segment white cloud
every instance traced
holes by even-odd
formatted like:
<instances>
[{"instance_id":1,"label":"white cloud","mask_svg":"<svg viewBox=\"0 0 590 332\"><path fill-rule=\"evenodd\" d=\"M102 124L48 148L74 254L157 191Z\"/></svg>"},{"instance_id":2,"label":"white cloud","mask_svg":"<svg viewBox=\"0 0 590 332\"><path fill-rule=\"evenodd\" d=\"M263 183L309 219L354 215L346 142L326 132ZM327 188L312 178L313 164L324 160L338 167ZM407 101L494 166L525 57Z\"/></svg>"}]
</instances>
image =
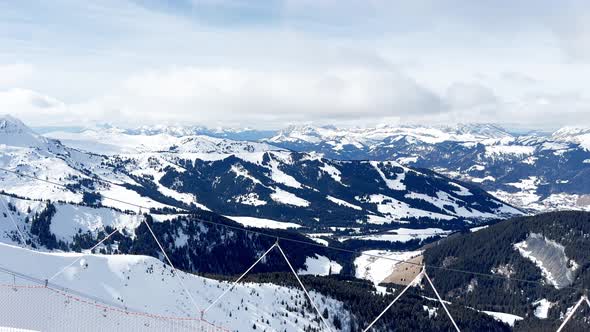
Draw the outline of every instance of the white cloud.
<instances>
[{"instance_id":1,"label":"white cloud","mask_svg":"<svg viewBox=\"0 0 590 332\"><path fill-rule=\"evenodd\" d=\"M573 62L590 63L590 8L587 1L569 1L563 5L563 11L556 15L550 22L553 30L568 60Z\"/></svg>"},{"instance_id":2,"label":"white cloud","mask_svg":"<svg viewBox=\"0 0 590 332\"><path fill-rule=\"evenodd\" d=\"M376 71L369 68L335 68L312 72L264 71L230 68L190 67L177 67L164 70L154 70L135 75L124 81L122 89L111 101L124 102L129 110L140 111L150 119L161 121L163 117L175 115L177 119L189 121L197 119L202 123L214 124L232 121L250 125L260 124L260 120L268 121L267 125L274 126L283 124L287 121L304 121L308 119L333 119L341 121L362 117L379 117L437 113L443 109L437 96L408 78L393 70Z\"/></svg>"},{"instance_id":3,"label":"white cloud","mask_svg":"<svg viewBox=\"0 0 590 332\"><path fill-rule=\"evenodd\" d=\"M477 83L465 83L457 82L459 83L454 83L447 89L447 101L452 109L467 109L488 106L493 106L497 104L498 100L493 91L489 88Z\"/></svg>"},{"instance_id":4,"label":"white cloud","mask_svg":"<svg viewBox=\"0 0 590 332\"><path fill-rule=\"evenodd\" d=\"M193 0L180 8L163 1L140 2L120 0L110 0L94 3L57 0L34 8L26 2L0 5L0 11L11 18L28 17L26 24L19 24L17 19L0 20L0 99L1 111L25 115L33 125L85 122L109 122L125 125L172 122L263 127L282 127L285 123L306 122L355 124L368 121L431 122L481 121L508 122L520 121L531 125L556 126L590 121L590 86L586 83L590 70L585 56L588 48L588 5L585 1L567 0L568 6L548 2L500 0L492 4L462 0L452 2L429 0L416 2L371 0L367 1L275 1L269 7L240 0Z\"/></svg>"},{"instance_id":5,"label":"white cloud","mask_svg":"<svg viewBox=\"0 0 590 332\"><path fill-rule=\"evenodd\" d=\"M13 87L23 84L26 80L31 78L33 74L33 66L29 64L16 63L14 64L0 64L0 88L4 88Z\"/></svg>"},{"instance_id":6,"label":"white cloud","mask_svg":"<svg viewBox=\"0 0 590 332\"><path fill-rule=\"evenodd\" d=\"M27 122L38 124L64 124L63 117L74 115L67 111L65 104L54 98L31 90L15 89L0 91L0 110L4 113L11 114Z\"/></svg>"}]
</instances>

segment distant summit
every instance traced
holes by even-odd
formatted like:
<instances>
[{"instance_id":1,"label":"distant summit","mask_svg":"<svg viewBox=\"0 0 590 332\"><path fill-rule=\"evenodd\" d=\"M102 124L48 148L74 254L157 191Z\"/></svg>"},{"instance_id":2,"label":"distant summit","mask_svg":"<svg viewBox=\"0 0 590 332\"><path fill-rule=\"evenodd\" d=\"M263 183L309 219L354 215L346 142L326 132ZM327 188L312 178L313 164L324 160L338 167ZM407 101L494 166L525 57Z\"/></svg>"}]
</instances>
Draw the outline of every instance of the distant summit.
<instances>
[{"instance_id":1,"label":"distant summit","mask_svg":"<svg viewBox=\"0 0 590 332\"><path fill-rule=\"evenodd\" d=\"M47 144L48 140L44 137L35 133L35 132L18 119L10 115L0 115L0 143L7 146L26 147L38 147L42 145Z\"/></svg>"}]
</instances>

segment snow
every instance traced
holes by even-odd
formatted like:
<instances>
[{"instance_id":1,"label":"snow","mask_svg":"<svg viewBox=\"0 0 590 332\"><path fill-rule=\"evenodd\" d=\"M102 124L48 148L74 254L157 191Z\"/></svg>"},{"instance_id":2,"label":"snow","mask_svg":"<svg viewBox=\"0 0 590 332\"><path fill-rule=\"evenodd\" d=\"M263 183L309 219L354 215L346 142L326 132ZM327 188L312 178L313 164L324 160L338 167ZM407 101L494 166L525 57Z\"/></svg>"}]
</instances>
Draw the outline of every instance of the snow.
<instances>
[{"instance_id":1,"label":"snow","mask_svg":"<svg viewBox=\"0 0 590 332\"><path fill-rule=\"evenodd\" d=\"M234 173L236 177L242 177L251 181L255 184L262 184L259 180L252 176L242 165L238 164L235 164L231 166L230 171Z\"/></svg>"},{"instance_id":2,"label":"snow","mask_svg":"<svg viewBox=\"0 0 590 332\"><path fill-rule=\"evenodd\" d=\"M268 219L252 217L244 216L227 216L226 214L225 218L226 217L235 221L245 226L252 227L264 228L279 229L295 228L299 228L302 226L297 224L288 222L284 222Z\"/></svg>"},{"instance_id":3,"label":"snow","mask_svg":"<svg viewBox=\"0 0 590 332\"><path fill-rule=\"evenodd\" d=\"M425 305L423 305L423 310L427 312L430 319L437 317L437 312L438 308L433 307L429 307Z\"/></svg>"},{"instance_id":4,"label":"snow","mask_svg":"<svg viewBox=\"0 0 590 332\"><path fill-rule=\"evenodd\" d=\"M474 164L474 165L468 168L467 171L473 171L473 170L477 171L481 171L485 170L486 167L483 165Z\"/></svg>"},{"instance_id":5,"label":"snow","mask_svg":"<svg viewBox=\"0 0 590 332\"><path fill-rule=\"evenodd\" d=\"M347 207L357 210L362 210L362 208L360 206L352 204L343 200L336 198L332 196L329 195L325 197L327 198L327 199L336 204Z\"/></svg>"},{"instance_id":6,"label":"snow","mask_svg":"<svg viewBox=\"0 0 590 332\"><path fill-rule=\"evenodd\" d=\"M522 179L518 182L508 183L506 184L516 188L520 190L514 193L510 193L502 190L491 192L491 194L497 197L514 205L525 208L530 208L532 204L537 204L541 198L536 192L540 181L536 176L530 176L530 177Z\"/></svg>"},{"instance_id":7,"label":"snow","mask_svg":"<svg viewBox=\"0 0 590 332\"><path fill-rule=\"evenodd\" d=\"M288 175L279 169L279 164L275 159L271 159L270 163L271 167L271 179L276 182L280 183L293 188L299 189L303 186L296 179L289 175Z\"/></svg>"},{"instance_id":8,"label":"snow","mask_svg":"<svg viewBox=\"0 0 590 332\"><path fill-rule=\"evenodd\" d=\"M401 219L412 217L427 217L435 219L448 220L455 218L450 215L446 215L439 213L413 208L407 203L385 195L379 194L374 194L367 197L355 197L360 202L377 204L377 210L387 217L369 218L368 222L371 223L381 224L394 221L398 221Z\"/></svg>"},{"instance_id":9,"label":"snow","mask_svg":"<svg viewBox=\"0 0 590 332\"><path fill-rule=\"evenodd\" d=\"M391 230L384 233L369 235L352 236L348 237L342 237L339 241L345 241L349 239L371 240L376 241L401 242L407 242L416 239L423 240L431 237L438 236L445 236L453 231L447 231L437 228L414 229L402 228L398 228L400 229Z\"/></svg>"},{"instance_id":10,"label":"snow","mask_svg":"<svg viewBox=\"0 0 590 332\"><path fill-rule=\"evenodd\" d=\"M379 125L374 127L360 128L329 128L306 125L302 126L291 126L267 141L276 143L287 142L305 142L315 144L322 142L329 144L337 151L341 150L346 144L361 148L386 139L393 140L406 139L411 142L435 144L447 141L463 142L463 144L479 142L489 144L508 143L513 139L510 134L492 125L476 124L474 125L460 125L453 127L444 126L434 127L404 126Z\"/></svg>"},{"instance_id":11,"label":"snow","mask_svg":"<svg viewBox=\"0 0 590 332\"><path fill-rule=\"evenodd\" d=\"M546 299L541 299L532 303L535 308L534 313L534 315L538 318L543 319L547 319L549 310L554 304Z\"/></svg>"},{"instance_id":12,"label":"snow","mask_svg":"<svg viewBox=\"0 0 590 332\"><path fill-rule=\"evenodd\" d=\"M557 131L552 134L552 138L558 141L578 144L582 147L588 151L590 151L590 127L564 127Z\"/></svg>"},{"instance_id":13,"label":"snow","mask_svg":"<svg viewBox=\"0 0 590 332\"><path fill-rule=\"evenodd\" d=\"M414 157L401 157L396 160L399 163L404 165L408 165L414 163L416 163L418 158L417 156L412 156Z\"/></svg>"},{"instance_id":14,"label":"snow","mask_svg":"<svg viewBox=\"0 0 590 332\"><path fill-rule=\"evenodd\" d=\"M537 185L539 181L537 177L535 176L530 176L526 179L522 179L518 182L514 183L507 183L507 184L522 190L535 190L537 189Z\"/></svg>"},{"instance_id":15,"label":"snow","mask_svg":"<svg viewBox=\"0 0 590 332\"><path fill-rule=\"evenodd\" d=\"M497 320L505 323L512 327L514 327L515 323L518 321L523 320L523 318L519 316L511 314L499 312L487 311L481 311L484 313L492 317Z\"/></svg>"},{"instance_id":16,"label":"snow","mask_svg":"<svg viewBox=\"0 0 590 332\"><path fill-rule=\"evenodd\" d=\"M102 197L102 205L113 207L122 210L130 210L138 213L140 209L137 205L152 208L162 208L166 207L171 208L175 208L155 201L150 198L142 196L136 192L128 189L121 186L111 185L108 189L98 190ZM135 205L126 204L128 203L131 203Z\"/></svg>"},{"instance_id":17,"label":"snow","mask_svg":"<svg viewBox=\"0 0 590 332\"><path fill-rule=\"evenodd\" d=\"M322 245L327 246L329 245L329 242L326 240L320 238L312 237L311 238L312 240L317 243Z\"/></svg>"},{"instance_id":18,"label":"snow","mask_svg":"<svg viewBox=\"0 0 590 332\"><path fill-rule=\"evenodd\" d=\"M171 268L155 258L144 256L122 255L97 255L69 253L41 253L0 243L0 256L5 258L2 265L8 270L15 271L43 280L48 278L81 256L84 260L84 264L74 264L54 279L53 283L99 299L112 307L123 307L129 311L176 317L199 317L199 311L205 308L231 284L180 272L173 274ZM234 331L243 330L244 324L256 324L260 330L281 329L290 332L301 331L306 324L318 327L320 323L310 321L314 316L307 310L304 316L298 311L284 315L287 311L285 303L292 303L294 299L304 299L303 290L268 284L246 283L238 285L203 316L207 321ZM48 330L46 324L57 324L74 330L97 331L122 323L129 323L133 318L126 314L120 315L110 312L103 316L106 311L75 301L67 301L54 295L43 297L46 288L38 288L35 292L37 305L31 307L23 290L19 293L7 288L11 295L11 307L0 306L0 326L6 326L5 319L18 323L9 325L38 330ZM327 308L331 316L338 314L345 325L349 314L340 302L311 291L312 300L319 305L320 309ZM13 284L12 275L0 272L0 284ZM188 288L198 308L195 307L184 291L179 281L179 276ZM146 322L146 318L137 318L135 330ZM83 319L72 314L85 307ZM52 319L48 322L39 312L49 313ZM18 283L29 284L23 279L17 279Z\"/></svg>"},{"instance_id":19,"label":"snow","mask_svg":"<svg viewBox=\"0 0 590 332\"><path fill-rule=\"evenodd\" d=\"M35 330L23 329L11 327L6 327L0 326L0 332L36 332Z\"/></svg>"},{"instance_id":20,"label":"snow","mask_svg":"<svg viewBox=\"0 0 590 332\"><path fill-rule=\"evenodd\" d=\"M148 165L140 165L140 169L132 173L140 176L144 175L148 175L152 176L159 192L166 196L173 198L181 202L185 203L189 205L193 204L200 208L205 210L209 210L207 207L197 202L196 198L194 195L186 193L182 193L167 187L163 186L160 182L161 178L166 174L160 171L156 171L154 168L149 166L149 163L144 163ZM165 165L174 167L174 165L162 160L159 161L165 163Z\"/></svg>"},{"instance_id":21,"label":"snow","mask_svg":"<svg viewBox=\"0 0 590 332\"><path fill-rule=\"evenodd\" d=\"M486 181L490 181L492 182L496 180L494 177L490 176L486 176L482 178L470 178L471 181L475 183L482 183Z\"/></svg>"},{"instance_id":22,"label":"snow","mask_svg":"<svg viewBox=\"0 0 590 332\"><path fill-rule=\"evenodd\" d=\"M61 204L56 205L56 213L52 219L50 226L51 232L56 235L58 239L69 241L77 234L79 230L83 233L90 232L95 235L98 231L103 230L105 226L110 226L114 228L125 229L132 235L135 229L142 221L140 216L133 214L124 214L108 208L95 208L80 206Z\"/></svg>"},{"instance_id":23,"label":"snow","mask_svg":"<svg viewBox=\"0 0 590 332\"><path fill-rule=\"evenodd\" d=\"M208 154L215 154L221 157L240 153L261 152L281 149L262 143L236 141L201 135L191 135L179 137L164 133L152 135L138 134L130 134L121 129L115 128L98 128L96 129L89 129L79 133L65 132L50 132L44 136L58 139L68 146L81 150L94 153L107 155L128 154L134 154L148 152L158 152L167 151L181 154L192 153L200 153L206 158Z\"/></svg>"},{"instance_id":24,"label":"snow","mask_svg":"<svg viewBox=\"0 0 590 332\"><path fill-rule=\"evenodd\" d=\"M472 232L476 232L489 227L488 225L483 225L485 226L474 227L469 229L471 233Z\"/></svg>"},{"instance_id":25,"label":"snow","mask_svg":"<svg viewBox=\"0 0 590 332\"><path fill-rule=\"evenodd\" d=\"M526 240L514 244L514 248L525 258L530 260L540 269L543 276L548 283L558 289L571 285L573 283L575 270L578 264L569 259L565 253L565 247L554 241L547 239L542 234L530 233Z\"/></svg>"},{"instance_id":26,"label":"snow","mask_svg":"<svg viewBox=\"0 0 590 332\"><path fill-rule=\"evenodd\" d=\"M422 251L412 251L400 252L377 250L362 251L364 255L361 255L354 260L355 272L355 276L358 278L369 280L375 285L379 284L388 277L392 273L395 266L399 265L402 261L406 261L422 254ZM373 257L375 256L381 256L379 257Z\"/></svg>"},{"instance_id":27,"label":"snow","mask_svg":"<svg viewBox=\"0 0 590 332\"><path fill-rule=\"evenodd\" d=\"M330 175L335 181L341 183L342 185L341 172L336 167L327 163L324 163L319 169L324 172Z\"/></svg>"},{"instance_id":28,"label":"snow","mask_svg":"<svg viewBox=\"0 0 590 332\"><path fill-rule=\"evenodd\" d=\"M266 205L267 203L266 201L262 200L259 199L259 195L256 193L247 193L249 194L240 195L235 197L235 201L240 204L256 206Z\"/></svg>"},{"instance_id":29,"label":"snow","mask_svg":"<svg viewBox=\"0 0 590 332\"><path fill-rule=\"evenodd\" d=\"M467 218L486 218L490 219L496 217L494 213L485 213L475 210L468 210L463 206L459 206L456 202L461 200L453 197L447 193L440 190L436 192L436 196L432 196L411 192L405 195L406 198L419 199L427 202L437 207L449 215L459 216ZM462 193L460 196L468 196L467 193L472 194L468 191ZM459 195L458 191L453 193ZM451 210L448 206L454 207Z\"/></svg>"},{"instance_id":30,"label":"snow","mask_svg":"<svg viewBox=\"0 0 590 332\"><path fill-rule=\"evenodd\" d=\"M501 156L506 154L508 155L525 156L533 154L535 149L533 146L506 145L494 145L490 146L485 146L485 153L487 157Z\"/></svg>"},{"instance_id":31,"label":"snow","mask_svg":"<svg viewBox=\"0 0 590 332\"><path fill-rule=\"evenodd\" d=\"M454 193L460 196L471 196L473 195L468 189L461 185L457 183L453 182L449 182L449 184L459 189L458 191L454 191Z\"/></svg>"},{"instance_id":32,"label":"snow","mask_svg":"<svg viewBox=\"0 0 590 332\"><path fill-rule=\"evenodd\" d=\"M406 190L406 185L402 182L405 178L405 170L401 173L396 173L396 179L391 179L387 178L383 171L379 167L380 164L385 164L379 162L371 161L370 163L375 169L379 174L383 180L390 189L395 190L401 191ZM403 167L398 164L394 164L394 166ZM388 163L392 166L392 161Z\"/></svg>"},{"instance_id":33,"label":"snow","mask_svg":"<svg viewBox=\"0 0 590 332\"><path fill-rule=\"evenodd\" d=\"M307 201L297 196L296 195L286 191L279 188L274 188L275 192L270 195L273 200L279 203L296 206L302 207L306 207L311 204Z\"/></svg>"},{"instance_id":34,"label":"snow","mask_svg":"<svg viewBox=\"0 0 590 332\"><path fill-rule=\"evenodd\" d=\"M328 258L324 256L318 255L311 257L307 257L305 263L306 269L302 269L298 271L299 274L304 275L317 275L324 276L332 274L339 274L342 269L342 266L336 262L332 261Z\"/></svg>"}]
</instances>

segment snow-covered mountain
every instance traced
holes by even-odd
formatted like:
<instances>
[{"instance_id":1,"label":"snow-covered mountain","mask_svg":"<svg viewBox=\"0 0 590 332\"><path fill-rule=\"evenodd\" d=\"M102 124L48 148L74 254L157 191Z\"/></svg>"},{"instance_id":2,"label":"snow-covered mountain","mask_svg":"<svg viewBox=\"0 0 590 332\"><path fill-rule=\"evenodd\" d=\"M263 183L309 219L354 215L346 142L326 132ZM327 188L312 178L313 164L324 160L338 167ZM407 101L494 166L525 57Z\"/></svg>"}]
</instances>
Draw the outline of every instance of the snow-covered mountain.
<instances>
[{"instance_id":1,"label":"snow-covered mountain","mask_svg":"<svg viewBox=\"0 0 590 332\"><path fill-rule=\"evenodd\" d=\"M429 168L455 178L476 183L500 198L517 206L537 211L560 209L590 209L590 184L588 180L590 173L590 128L563 128L549 135L538 134L516 135L495 125L483 124L466 125L430 127L418 126L381 126L373 128L342 129L331 127L317 127L309 126L291 127L266 140L275 145L296 151L315 152L332 159L353 160L395 160L406 165Z\"/></svg>"},{"instance_id":2,"label":"snow-covered mountain","mask_svg":"<svg viewBox=\"0 0 590 332\"><path fill-rule=\"evenodd\" d=\"M74 188L84 188L102 196L101 204L125 210L131 208L112 198L155 208L176 207L184 208L199 207L227 215L255 217L296 223L309 226L326 225L384 224L397 223L435 224L453 227L498 217L514 215L520 212L489 195L476 186L452 180L428 170L407 167L395 162L337 161L326 159L316 154L291 152L262 143L243 142L200 136L177 137L165 135L131 135L119 132L84 132L61 142L77 143L77 147L92 150L98 144L107 144L116 146L108 155L101 155L70 148L55 140L46 140L59 147L60 154L37 148L4 146L7 150L1 161L1 167L66 184ZM1 176L0 181L7 192L28 198L61 200L78 203L82 201L82 195L71 190L9 173ZM93 152L105 152L102 145Z\"/></svg>"},{"instance_id":3,"label":"snow-covered mountain","mask_svg":"<svg viewBox=\"0 0 590 332\"><path fill-rule=\"evenodd\" d=\"M552 134L551 137L553 140L568 143L575 143L580 145L587 150L590 150L590 127L564 127L557 131Z\"/></svg>"},{"instance_id":4,"label":"snow-covered mountain","mask_svg":"<svg viewBox=\"0 0 590 332\"><path fill-rule=\"evenodd\" d=\"M171 135L168 130L157 133L147 132L129 133L128 131L116 128L109 128L105 129L90 129L79 132L51 132L44 135L50 138L56 139L69 147L93 153L110 155L151 152L173 152L215 154L225 154L277 150L282 149L263 143L231 140L204 135L185 135L181 136ZM183 132L179 129L172 131L176 134Z\"/></svg>"},{"instance_id":5,"label":"snow-covered mountain","mask_svg":"<svg viewBox=\"0 0 590 332\"><path fill-rule=\"evenodd\" d=\"M127 308L161 315L186 316L194 313L192 301L183 292L170 268L162 263L163 257L145 224L150 224L176 267L189 272L228 275L240 274L281 236L298 242L280 241L295 270L302 274L343 274L334 278L311 278L314 300L327 310L331 327L336 331L357 330L373 319L387 300L373 288L393 267L376 267L374 262L357 260L347 253L330 250L319 244L351 249L416 249L427 241L489 220L523 214L519 210L490 195L475 184L452 179L428 169L411 167L397 161L333 160L318 153L296 152L264 142L246 142L200 135L178 136L165 133L131 133L114 128L39 136L15 118L3 117L0 147L0 167L13 172L0 171L1 207L8 207L0 215L0 252L2 267L44 280L80 255L71 252L90 247L111 231L119 230L93 253L86 253L82 262L67 269L53 282ZM231 292L231 300L213 308L206 320L233 330L276 330L299 331L320 326L321 322L304 303L302 294L290 280L273 274L290 271L280 255L268 255L252 273L273 272L271 276L262 275ZM379 329L386 331L389 322L404 322L417 329L446 329L448 322L442 312L421 294L400 301L400 308L387 314ZM444 143L444 137L472 137L500 144L511 138L494 127L428 131L416 127L413 134ZM204 307L227 287L227 283L188 274L180 274L200 308ZM505 326L472 309L454 305L465 320L489 330L502 330ZM252 226L277 228L264 230L271 237L237 230L238 222ZM346 280L350 275L370 279L371 283L358 286ZM37 322L16 315L25 323L18 326L34 329L53 329L25 324ZM69 303L60 301L50 305L60 308ZM140 209L125 202L148 207L150 211ZM34 250L13 247L25 243ZM418 301L424 310L412 311ZM365 310L368 303L374 304L373 312ZM0 284L15 282L9 278L0 280Z\"/></svg>"},{"instance_id":6,"label":"snow-covered mountain","mask_svg":"<svg viewBox=\"0 0 590 332\"><path fill-rule=\"evenodd\" d=\"M286 143L301 144L315 144L324 143L335 151L345 154L345 149L354 147L360 150L374 148L385 140L394 141L404 138L412 141L433 144L448 141L473 142L486 141L490 143L499 141L512 136L507 132L498 126L487 124L464 124L455 126L426 127L422 126L398 126L382 125L371 128L337 128L332 126L318 127L309 125L303 126L293 126L281 131L275 136L266 140L281 145Z\"/></svg>"}]
</instances>

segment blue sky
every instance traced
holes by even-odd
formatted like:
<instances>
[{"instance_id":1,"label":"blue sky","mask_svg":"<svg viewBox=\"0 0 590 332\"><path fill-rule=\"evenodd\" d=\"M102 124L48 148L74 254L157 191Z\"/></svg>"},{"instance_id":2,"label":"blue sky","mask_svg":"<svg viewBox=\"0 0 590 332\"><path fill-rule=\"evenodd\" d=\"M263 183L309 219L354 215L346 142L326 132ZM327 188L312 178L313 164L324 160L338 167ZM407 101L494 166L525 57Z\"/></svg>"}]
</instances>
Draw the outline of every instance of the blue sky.
<instances>
[{"instance_id":1,"label":"blue sky","mask_svg":"<svg viewBox=\"0 0 590 332\"><path fill-rule=\"evenodd\" d=\"M431 0L417 1L288 0L251 1L231 0L133 1L125 0L81 1L65 0L43 1L0 1L0 112L12 114L33 125L89 125L106 122L124 126L169 123L275 128L294 123L369 125L380 123L426 123L487 122L548 129L564 125L590 124L590 6L584 1L504 1Z\"/></svg>"}]
</instances>

